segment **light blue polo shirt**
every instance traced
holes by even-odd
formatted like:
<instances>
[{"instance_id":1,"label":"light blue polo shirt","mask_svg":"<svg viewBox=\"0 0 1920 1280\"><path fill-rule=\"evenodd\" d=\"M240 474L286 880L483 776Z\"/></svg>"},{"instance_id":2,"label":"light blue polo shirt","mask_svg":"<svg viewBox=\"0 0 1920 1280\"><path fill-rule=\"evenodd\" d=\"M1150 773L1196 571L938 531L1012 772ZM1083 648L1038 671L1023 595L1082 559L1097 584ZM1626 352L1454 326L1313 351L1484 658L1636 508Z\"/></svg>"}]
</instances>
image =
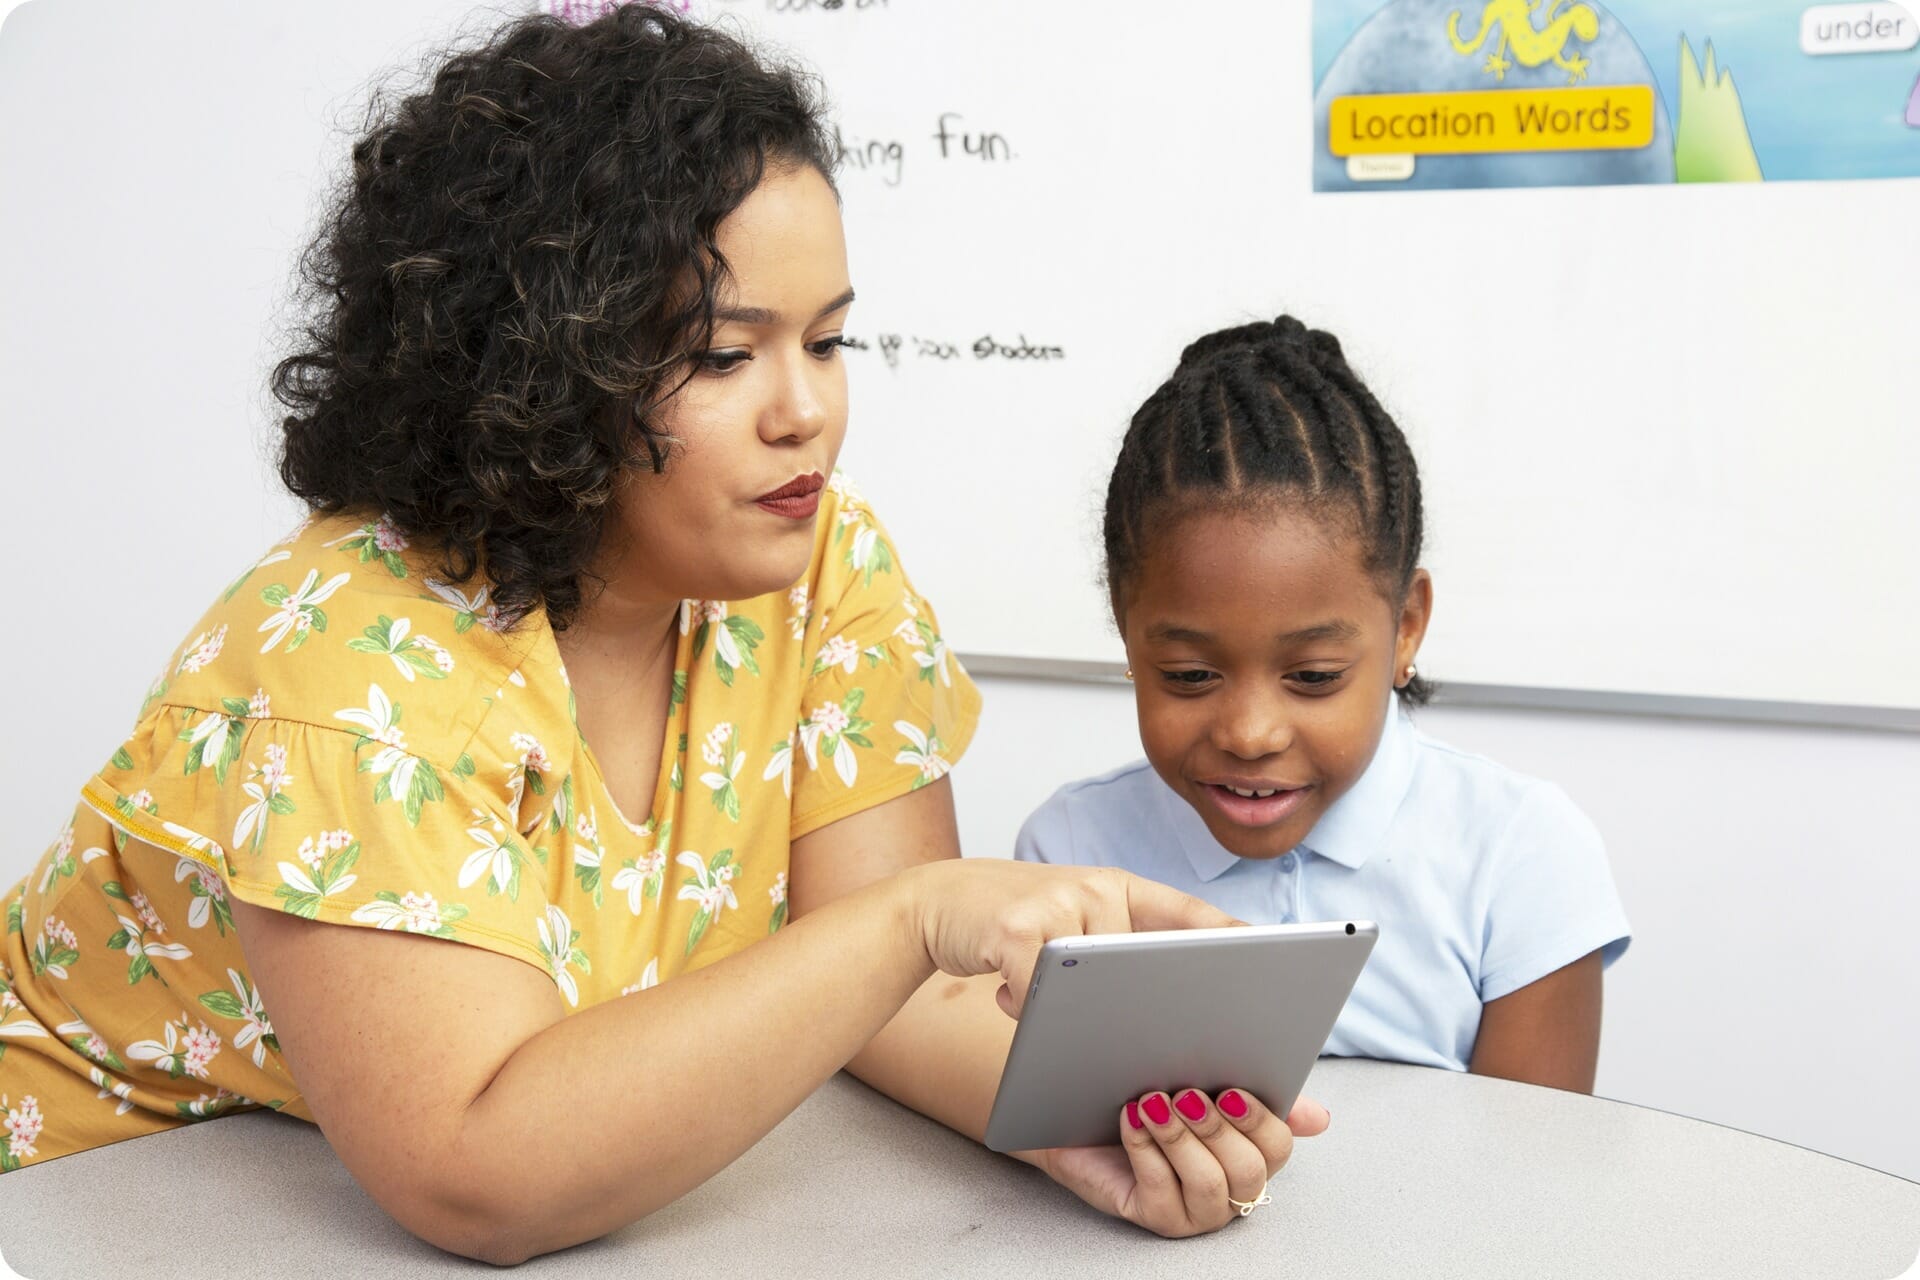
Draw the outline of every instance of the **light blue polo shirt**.
<instances>
[{"instance_id":1,"label":"light blue polo shirt","mask_svg":"<svg viewBox=\"0 0 1920 1280\"><path fill-rule=\"evenodd\" d=\"M1629 944L1630 932L1596 828L1558 787L1430 739L1408 720L1395 701L1374 758L1355 785L1330 807L1296 850L1274 861L1242 860L1217 843L1198 814L1143 761L1062 787L1026 821L1017 840L1016 858L1057 864L1119 867L1190 893L1249 923L1371 919L1379 925L1379 939L1323 1052L1330 1055L1366 1057L1465 1070L1471 1059L1483 1006L1599 949L1609 966Z\"/></svg>"}]
</instances>

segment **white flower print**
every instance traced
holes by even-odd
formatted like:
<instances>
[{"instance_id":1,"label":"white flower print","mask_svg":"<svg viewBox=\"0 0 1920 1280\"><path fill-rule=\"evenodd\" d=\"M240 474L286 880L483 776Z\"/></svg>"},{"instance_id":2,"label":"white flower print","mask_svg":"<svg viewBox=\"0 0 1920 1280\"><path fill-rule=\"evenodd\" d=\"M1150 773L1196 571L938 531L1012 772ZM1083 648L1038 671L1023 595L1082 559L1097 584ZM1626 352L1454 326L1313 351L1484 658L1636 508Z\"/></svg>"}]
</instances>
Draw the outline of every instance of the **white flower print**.
<instances>
[{"instance_id":1,"label":"white flower print","mask_svg":"<svg viewBox=\"0 0 1920 1280\"><path fill-rule=\"evenodd\" d=\"M289 593L283 585L276 584L263 590L262 599L276 608L257 628L259 632L270 633L259 651L263 654L271 651L292 633L295 639L288 645L289 653L299 647L312 629L326 630L325 613L317 607L350 580L350 574L342 572L321 583L318 569L310 569L298 589Z\"/></svg>"},{"instance_id":2,"label":"white flower print","mask_svg":"<svg viewBox=\"0 0 1920 1280\"><path fill-rule=\"evenodd\" d=\"M74 825L69 821L56 840L46 859L46 867L37 891L41 896L47 896L52 885L62 877L74 874L77 867L71 854L76 838Z\"/></svg>"},{"instance_id":3,"label":"white flower print","mask_svg":"<svg viewBox=\"0 0 1920 1280\"><path fill-rule=\"evenodd\" d=\"M364 628L362 635L347 641L347 647L357 652L386 656L404 680L412 684L420 674L438 680L453 672L455 664L450 652L424 633L414 634L409 617L392 618L380 613L375 624Z\"/></svg>"},{"instance_id":4,"label":"white flower print","mask_svg":"<svg viewBox=\"0 0 1920 1280\"><path fill-rule=\"evenodd\" d=\"M132 1086L128 1083L111 1081L97 1065L89 1070L89 1079L99 1090L97 1098L103 1100L110 1098L119 1099L114 1112L116 1116L125 1115L133 1109Z\"/></svg>"},{"instance_id":5,"label":"white flower print","mask_svg":"<svg viewBox=\"0 0 1920 1280\"><path fill-rule=\"evenodd\" d=\"M458 876L459 888L468 888L485 877L489 894L505 893L511 900L517 901L524 855L502 822L477 809L472 812L475 825L467 827L467 833L478 846L462 863Z\"/></svg>"},{"instance_id":6,"label":"white flower print","mask_svg":"<svg viewBox=\"0 0 1920 1280\"><path fill-rule=\"evenodd\" d=\"M32 970L37 975L46 975L61 980L69 978L68 966L76 964L80 958L77 938L73 930L58 918L50 915L43 921L41 938L36 939L31 955Z\"/></svg>"},{"instance_id":7,"label":"white flower print","mask_svg":"<svg viewBox=\"0 0 1920 1280\"><path fill-rule=\"evenodd\" d=\"M188 926L194 929L204 928L211 920L219 920L219 932L223 933L230 914L225 886L218 873L193 858L181 857L176 862L174 878L177 882L192 880L191 892L192 898L188 913Z\"/></svg>"},{"instance_id":8,"label":"white flower print","mask_svg":"<svg viewBox=\"0 0 1920 1280\"><path fill-rule=\"evenodd\" d=\"M444 792L437 776L427 763L408 752L403 731L398 727L401 711L378 684L370 684L366 708L346 708L335 712L335 718L354 724L362 731L355 750L371 745L379 748L370 758L360 761L359 771L372 773L380 777L374 793L375 804L390 798L400 800L410 823L417 824L423 803L442 799Z\"/></svg>"},{"instance_id":9,"label":"white flower print","mask_svg":"<svg viewBox=\"0 0 1920 1280\"><path fill-rule=\"evenodd\" d=\"M697 660L710 637L714 645L714 667L723 684L731 686L741 668L755 675L761 672L754 652L765 637L765 631L751 617L730 614L729 604L723 601L684 601L680 616L682 633L697 623L691 655Z\"/></svg>"},{"instance_id":10,"label":"white flower print","mask_svg":"<svg viewBox=\"0 0 1920 1280\"><path fill-rule=\"evenodd\" d=\"M512 624L512 619L491 602L489 588L483 584L471 596L453 585L429 578L425 584L432 593L456 612L455 631L462 634L477 622L485 630L498 633L508 630Z\"/></svg>"},{"instance_id":11,"label":"white flower print","mask_svg":"<svg viewBox=\"0 0 1920 1280\"><path fill-rule=\"evenodd\" d=\"M589 893L596 908L602 905L605 898L600 875L605 851L598 839L597 809L590 807L576 815L575 830L577 838L573 845L572 859L574 874L584 890Z\"/></svg>"},{"instance_id":12,"label":"white flower print","mask_svg":"<svg viewBox=\"0 0 1920 1280\"><path fill-rule=\"evenodd\" d=\"M117 882L110 882L102 887L107 896L127 902L134 912L134 919L116 912L116 919L121 927L107 941L108 948L123 952L129 957L128 980L130 985L150 975L156 976L153 963L155 959L180 960L191 958L192 950L185 945L165 942L165 927L143 892L136 891L130 894Z\"/></svg>"},{"instance_id":13,"label":"white flower print","mask_svg":"<svg viewBox=\"0 0 1920 1280\"><path fill-rule=\"evenodd\" d=\"M790 732L784 742L777 744L772 748L769 761L763 772L763 781L769 781L778 776L781 781L784 793L790 800L792 793L793 750L795 741L795 732Z\"/></svg>"},{"instance_id":14,"label":"white flower print","mask_svg":"<svg viewBox=\"0 0 1920 1280\"><path fill-rule=\"evenodd\" d=\"M543 918L536 920L539 947L553 974L556 984L571 1006L577 1006L579 1002L578 986L568 967L576 967L586 974L592 971L586 955L577 945L582 933L572 927L569 917L559 906L549 905Z\"/></svg>"},{"instance_id":15,"label":"white flower print","mask_svg":"<svg viewBox=\"0 0 1920 1280\"><path fill-rule=\"evenodd\" d=\"M113 1050L108 1042L83 1020L76 1018L60 1025L56 1030L56 1034L65 1040L71 1048L84 1056L97 1066L109 1067L115 1070L126 1070L126 1065Z\"/></svg>"},{"instance_id":16,"label":"white flower print","mask_svg":"<svg viewBox=\"0 0 1920 1280\"><path fill-rule=\"evenodd\" d=\"M291 814L295 809L293 802L281 794L294 780L287 768L287 747L280 743L270 743L265 748L264 759L252 766L250 776L241 788L251 802L243 808L237 818L232 840L236 848L247 844L250 836L256 852L264 838L269 814Z\"/></svg>"},{"instance_id":17,"label":"white flower print","mask_svg":"<svg viewBox=\"0 0 1920 1280\"><path fill-rule=\"evenodd\" d=\"M691 954L710 924L727 907L737 908L739 904L732 883L738 873L738 866L733 860L733 850L719 851L710 861L690 850L681 852L674 861L692 871L691 877L684 882L677 895L677 899L696 902L699 908L690 927L686 951Z\"/></svg>"},{"instance_id":18,"label":"white flower print","mask_svg":"<svg viewBox=\"0 0 1920 1280\"><path fill-rule=\"evenodd\" d=\"M256 1067L264 1067L267 1050L279 1051L278 1043L257 991L245 976L229 967L227 973L233 991L219 990L202 994L199 1002L210 1011L220 1016L242 1022L242 1026L233 1036L232 1045L237 1050L253 1045L252 1060ZM206 1054L208 1060L218 1049L218 1037L214 1035L211 1051ZM199 1074L189 1065L186 1069L191 1074Z\"/></svg>"},{"instance_id":19,"label":"white flower print","mask_svg":"<svg viewBox=\"0 0 1920 1280\"><path fill-rule=\"evenodd\" d=\"M850 722L850 717L844 709L836 703L828 702L814 709L810 717L810 723L823 734L837 735L845 731Z\"/></svg>"},{"instance_id":20,"label":"white flower print","mask_svg":"<svg viewBox=\"0 0 1920 1280\"><path fill-rule=\"evenodd\" d=\"M841 499L843 507L864 504L865 499L850 477L836 469L827 482L827 490Z\"/></svg>"},{"instance_id":21,"label":"white flower print","mask_svg":"<svg viewBox=\"0 0 1920 1280\"><path fill-rule=\"evenodd\" d=\"M909 721L895 721L893 728L907 741L895 758L895 762L918 769L921 777L914 783L914 790L942 777L951 771L952 765L940 754L943 745L937 735L930 729L924 732Z\"/></svg>"},{"instance_id":22,"label":"white flower print","mask_svg":"<svg viewBox=\"0 0 1920 1280\"><path fill-rule=\"evenodd\" d=\"M657 901L662 887L666 858L664 850L656 848L638 857L627 860L612 878L611 885L614 892L626 892L631 915L637 917L642 914L644 897Z\"/></svg>"},{"instance_id":23,"label":"white flower print","mask_svg":"<svg viewBox=\"0 0 1920 1280\"><path fill-rule=\"evenodd\" d=\"M351 917L354 921L373 925L378 928L446 938L453 936L452 925L467 915L466 905L456 903L442 904L431 894L423 892L396 893L381 890L374 900L356 908Z\"/></svg>"},{"instance_id":24,"label":"white flower print","mask_svg":"<svg viewBox=\"0 0 1920 1280\"><path fill-rule=\"evenodd\" d=\"M127 1057L134 1062L149 1062L176 1080L184 1074L206 1080L211 1062L221 1049L221 1037L202 1020L196 1028L187 1015L182 1014L178 1023L168 1022L163 1029L164 1041L140 1040L128 1046Z\"/></svg>"},{"instance_id":25,"label":"white flower print","mask_svg":"<svg viewBox=\"0 0 1920 1280\"><path fill-rule=\"evenodd\" d=\"M510 737L510 745L519 755L519 763L522 768L541 772L547 771L551 766L545 747L533 735L522 732L515 732Z\"/></svg>"},{"instance_id":26,"label":"white flower print","mask_svg":"<svg viewBox=\"0 0 1920 1280\"><path fill-rule=\"evenodd\" d=\"M10 987L0 983L0 1038L10 1037L15 1038L46 1037L50 1034L25 1008Z\"/></svg>"},{"instance_id":27,"label":"white flower print","mask_svg":"<svg viewBox=\"0 0 1920 1280\"><path fill-rule=\"evenodd\" d=\"M650 959L637 983L623 988L621 992L623 996L646 990L658 985L658 957Z\"/></svg>"},{"instance_id":28,"label":"white flower print","mask_svg":"<svg viewBox=\"0 0 1920 1280\"><path fill-rule=\"evenodd\" d=\"M768 928L769 936L783 927L787 920L789 911L788 898L788 872L782 871L777 874L774 885L769 889L772 911Z\"/></svg>"},{"instance_id":29,"label":"white flower print","mask_svg":"<svg viewBox=\"0 0 1920 1280\"><path fill-rule=\"evenodd\" d=\"M802 640L811 617L810 596L808 584L802 582L793 587L788 594L789 603L793 611L787 620L790 633L795 640Z\"/></svg>"},{"instance_id":30,"label":"white flower print","mask_svg":"<svg viewBox=\"0 0 1920 1280\"><path fill-rule=\"evenodd\" d=\"M343 892L358 880L351 870L360 855L360 846L349 831L342 829L304 838L296 852L299 863L279 862L275 865L283 883L275 888L275 896L284 902L286 911L308 919L315 919L324 900Z\"/></svg>"},{"instance_id":31,"label":"white flower print","mask_svg":"<svg viewBox=\"0 0 1920 1280\"><path fill-rule=\"evenodd\" d=\"M843 635L836 635L824 644L816 658L813 670L816 674L837 666L850 675L856 671L861 652L861 647Z\"/></svg>"},{"instance_id":32,"label":"white flower print","mask_svg":"<svg viewBox=\"0 0 1920 1280\"><path fill-rule=\"evenodd\" d=\"M221 653L229 627L222 623L211 632L203 633L190 645L178 664L176 674L194 674L208 667Z\"/></svg>"},{"instance_id":33,"label":"white flower print","mask_svg":"<svg viewBox=\"0 0 1920 1280\"><path fill-rule=\"evenodd\" d=\"M859 715L865 694L863 689L855 688L840 702L826 702L815 707L797 727L798 738L810 767L818 770L821 755L831 760L835 771L845 785L852 786L857 779L858 765L855 748L871 749L873 744L866 734L872 723Z\"/></svg>"},{"instance_id":34,"label":"white flower print","mask_svg":"<svg viewBox=\"0 0 1920 1280\"><path fill-rule=\"evenodd\" d=\"M263 719L269 717L271 713L271 702L270 697L263 689L257 688L255 694L249 699L247 715L251 718Z\"/></svg>"},{"instance_id":35,"label":"white flower print","mask_svg":"<svg viewBox=\"0 0 1920 1280\"><path fill-rule=\"evenodd\" d=\"M203 768L212 768L217 783L224 786L227 772L242 750L242 730L237 719L222 712L207 712L200 722L181 734L180 739L190 744L184 767L189 775Z\"/></svg>"},{"instance_id":36,"label":"white flower print","mask_svg":"<svg viewBox=\"0 0 1920 1280\"><path fill-rule=\"evenodd\" d=\"M44 1120L35 1095L23 1095L17 1104L11 1103L6 1095L0 1095L0 1113L4 1113L4 1126L8 1135L7 1152L8 1168L18 1168L20 1163L35 1156L37 1152L35 1144L42 1131Z\"/></svg>"},{"instance_id":37,"label":"white flower print","mask_svg":"<svg viewBox=\"0 0 1920 1280\"><path fill-rule=\"evenodd\" d=\"M734 821L738 821L742 809L735 783L746 761L745 751L733 750L734 726L729 722L720 722L711 730L702 746L702 758L713 768L701 775L701 780L713 793L714 806Z\"/></svg>"}]
</instances>

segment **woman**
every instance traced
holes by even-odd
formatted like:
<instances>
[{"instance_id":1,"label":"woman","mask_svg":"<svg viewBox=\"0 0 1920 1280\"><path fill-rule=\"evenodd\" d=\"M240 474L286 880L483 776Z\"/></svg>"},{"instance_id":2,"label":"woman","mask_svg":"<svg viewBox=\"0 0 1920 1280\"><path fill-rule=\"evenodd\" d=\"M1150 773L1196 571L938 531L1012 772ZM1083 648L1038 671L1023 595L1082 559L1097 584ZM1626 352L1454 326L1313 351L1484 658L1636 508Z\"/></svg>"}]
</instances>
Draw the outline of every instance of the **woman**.
<instances>
[{"instance_id":1,"label":"woman","mask_svg":"<svg viewBox=\"0 0 1920 1280\"><path fill-rule=\"evenodd\" d=\"M598 1236L671 1201L737 1157L840 1066L940 1121L978 1137L1039 945L1056 934L1225 923L1205 905L1125 874L959 860L947 771L971 736L979 702L871 512L833 468L847 421L840 334L852 301L827 136L805 84L710 30L639 5L580 28L532 17L444 63L427 90L392 107L366 137L307 266L315 320L274 381L286 407L281 474L315 515L230 584L159 676L131 736L85 787L71 823L8 901L0 1067L8 1168L252 1105L315 1120L358 1181L407 1228L451 1251L505 1263ZM1120 1145L1027 1155L1095 1206L1172 1236L1218 1228L1287 1160L1292 1132L1256 1104L1247 1117L1146 1132L1115 1117ZM1325 1113L1305 1103L1292 1122L1317 1132Z\"/></svg>"}]
</instances>

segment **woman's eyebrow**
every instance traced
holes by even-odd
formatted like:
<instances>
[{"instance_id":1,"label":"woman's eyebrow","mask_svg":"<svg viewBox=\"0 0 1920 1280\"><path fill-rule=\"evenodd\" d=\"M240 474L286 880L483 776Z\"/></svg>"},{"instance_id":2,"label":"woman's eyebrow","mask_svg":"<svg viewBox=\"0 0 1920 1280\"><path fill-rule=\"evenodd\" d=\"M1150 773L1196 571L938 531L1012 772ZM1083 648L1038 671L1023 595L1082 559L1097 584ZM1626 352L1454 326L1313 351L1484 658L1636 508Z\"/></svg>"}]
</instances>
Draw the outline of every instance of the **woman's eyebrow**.
<instances>
[{"instance_id":1,"label":"woman's eyebrow","mask_svg":"<svg viewBox=\"0 0 1920 1280\"><path fill-rule=\"evenodd\" d=\"M725 306L716 308L714 315L716 322L768 327L778 325L783 319L781 313L767 308ZM855 300L855 290L849 288L819 310L812 319L816 321L850 305Z\"/></svg>"}]
</instances>

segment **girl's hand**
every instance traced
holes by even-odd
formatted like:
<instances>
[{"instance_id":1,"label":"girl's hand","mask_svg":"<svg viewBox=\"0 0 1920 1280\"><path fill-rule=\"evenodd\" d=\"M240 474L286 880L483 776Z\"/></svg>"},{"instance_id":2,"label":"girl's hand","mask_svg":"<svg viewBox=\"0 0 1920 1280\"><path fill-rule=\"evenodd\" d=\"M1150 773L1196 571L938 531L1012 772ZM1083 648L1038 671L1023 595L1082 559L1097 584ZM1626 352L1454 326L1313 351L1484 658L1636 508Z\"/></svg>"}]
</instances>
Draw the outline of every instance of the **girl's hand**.
<instances>
[{"instance_id":1,"label":"girl's hand","mask_svg":"<svg viewBox=\"0 0 1920 1280\"><path fill-rule=\"evenodd\" d=\"M1024 1004L1041 946L1055 937L1203 927L1226 927L1241 923L1210 905L1171 888L1116 869L1056 866L982 858L933 862L901 873L900 880L908 888L912 926L931 963L942 972L962 977L999 972L1006 983L997 995L1001 1008L1016 1018Z\"/></svg>"},{"instance_id":2,"label":"girl's hand","mask_svg":"<svg viewBox=\"0 0 1920 1280\"><path fill-rule=\"evenodd\" d=\"M1020 1154L1098 1210L1174 1239L1213 1232L1242 1214L1228 1200L1249 1204L1260 1199L1269 1180L1288 1162L1295 1136L1313 1136L1325 1130L1330 1116L1318 1103L1302 1097L1284 1123L1246 1090L1229 1089L1212 1099L1194 1089L1171 1096L1156 1091L1128 1104L1119 1117L1120 1146L1061 1148Z\"/></svg>"}]
</instances>

